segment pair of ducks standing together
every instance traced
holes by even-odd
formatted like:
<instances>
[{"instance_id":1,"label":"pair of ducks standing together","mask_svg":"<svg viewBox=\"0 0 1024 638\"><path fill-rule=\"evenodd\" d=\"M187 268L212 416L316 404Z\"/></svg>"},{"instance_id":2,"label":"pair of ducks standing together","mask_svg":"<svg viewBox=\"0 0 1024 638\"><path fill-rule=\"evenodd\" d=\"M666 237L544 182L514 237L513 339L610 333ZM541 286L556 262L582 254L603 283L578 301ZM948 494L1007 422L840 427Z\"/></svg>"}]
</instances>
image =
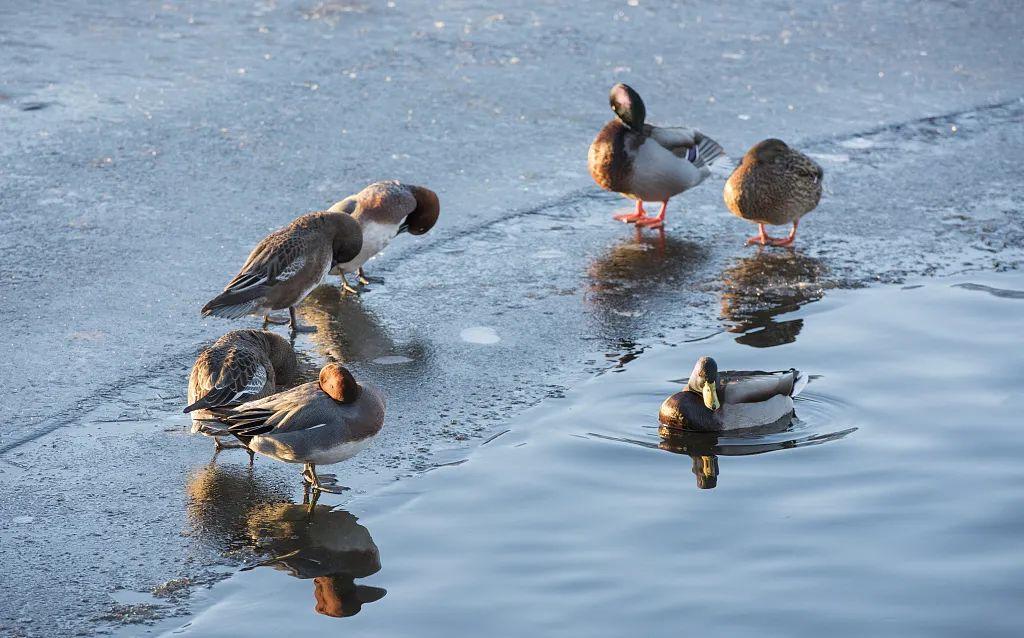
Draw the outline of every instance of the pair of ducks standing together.
<instances>
[{"instance_id":1,"label":"pair of ducks standing together","mask_svg":"<svg viewBox=\"0 0 1024 638\"><path fill-rule=\"evenodd\" d=\"M249 450L286 462L305 464L304 479L315 489L332 491L316 473L316 465L338 463L359 453L382 428L386 401L377 389L358 383L346 368L333 362L321 369L318 381L273 394L296 371L295 353L290 343L270 331L240 330L226 334L198 357L190 376L186 413L193 413L193 431L214 436L220 450L220 437L233 436ZM438 196L427 188L381 181L323 211L306 214L261 241L223 292L204 306L201 314L232 318L261 313L270 322L269 312L288 308L292 333L301 331L294 308L330 273L341 275L343 291L355 293L345 275L355 273L362 284L369 283L361 267L400 233L423 234L435 225L440 212ZM693 128L654 127L646 123L646 108L638 93L623 83L611 88L610 104L617 117L605 126L589 148L589 172L600 186L636 200L636 212L616 219L651 228L662 227L669 199L701 183L714 168L730 161L719 144ZM759 235L747 242L791 246L800 218L816 206L821 196L822 169L810 159L774 138L755 145L728 179L723 196L732 213L759 224ZM799 373L724 373L721 397L717 388L718 370L714 360L704 356L697 364L685 390L665 400L659 417L667 424L705 431L764 425L792 412L792 398L801 388ZM788 239L774 239L766 235L765 224L788 224L794 225ZM663 204L657 217L647 217L643 201L659 201Z\"/></svg>"}]
</instances>

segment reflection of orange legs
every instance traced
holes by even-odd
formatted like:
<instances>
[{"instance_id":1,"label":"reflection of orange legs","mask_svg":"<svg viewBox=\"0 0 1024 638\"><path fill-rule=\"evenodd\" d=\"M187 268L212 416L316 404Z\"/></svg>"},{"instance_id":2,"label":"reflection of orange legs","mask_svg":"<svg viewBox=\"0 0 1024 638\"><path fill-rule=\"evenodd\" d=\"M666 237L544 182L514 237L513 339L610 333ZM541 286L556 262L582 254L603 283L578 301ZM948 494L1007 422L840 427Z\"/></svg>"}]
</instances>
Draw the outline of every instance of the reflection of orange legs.
<instances>
[{"instance_id":1,"label":"reflection of orange legs","mask_svg":"<svg viewBox=\"0 0 1024 638\"><path fill-rule=\"evenodd\" d=\"M644 209L642 200L637 200L635 212L630 214L625 214L615 215L613 219L627 223L639 222L637 221L647 219L646 212Z\"/></svg>"},{"instance_id":2,"label":"reflection of orange legs","mask_svg":"<svg viewBox=\"0 0 1024 638\"><path fill-rule=\"evenodd\" d=\"M746 245L756 244L777 246L782 247L789 247L794 243L798 225L798 221L794 221L792 230L787 238L774 238L767 235L766 229L764 224L758 224L759 230L759 235L747 239Z\"/></svg>"},{"instance_id":3,"label":"reflection of orange legs","mask_svg":"<svg viewBox=\"0 0 1024 638\"><path fill-rule=\"evenodd\" d=\"M651 228L662 228L668 204L668 200L664 200L659 213L656 217L636 221L637 226L641 226Z\"/></svg>"}]
</instances>

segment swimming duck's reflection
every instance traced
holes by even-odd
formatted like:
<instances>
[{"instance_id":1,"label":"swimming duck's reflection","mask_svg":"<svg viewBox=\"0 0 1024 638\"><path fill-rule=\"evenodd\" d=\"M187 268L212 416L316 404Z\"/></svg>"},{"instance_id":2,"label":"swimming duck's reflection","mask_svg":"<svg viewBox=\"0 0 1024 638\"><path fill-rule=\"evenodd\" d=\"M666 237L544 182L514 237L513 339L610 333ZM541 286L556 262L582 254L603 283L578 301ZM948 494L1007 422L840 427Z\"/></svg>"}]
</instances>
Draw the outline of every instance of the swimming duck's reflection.
<instances>
[{"instance_id":1,"label":"swimming duck's reflection","mask_svg":"<svg viewBox=\"0 0 1024 638\"><path fill-rule=\"evenodd\" d=\"M381 567L379 551L366 528L358 524L356 517L345 511L315 504L315 500L311 505L284 503L262 506L251 511L248 523L249 534L259 551L271 557L259 564L270 566L301 579L312 579L314 583L315 610L319 613L335 617L347 617L357 614L363 605L380 600L387 593L384 589L356 584L355 580L369 576L379 571Z\"/></svg>"},{"instance_id":2,"label":"swimming duck's reflection","mask_svg":"<svg viewBox=\"0 0 1024 638\"><path fill-rule=\"evenodd\" d=\"M656 447L673 453L688 455L692 460L692 469L698 489L712 489L717 486L720 470L718 456L745 456L762 454L774 451L819 444L842 438L857 429L853 428L823 435L799 435L794 432L788 437L765 440L769 436L789 432L797 419L791 414L770 425L747 431L752 435L757 434L747 442L733 434L729 436L713 433L680 430L661 425L659 429L660 441Z\"/></svg>"},{"instance_id":3,"label":"swimming duck's reflection","mask_svg":"<svg viewBox=\"0 0 1024 638\"><path fill-rule=\"evenodd\" d=\"M412 365L425 359L422 345L414 343L399 349L373 312L366 308L358 296L341 294L337 287L321 285L309 294L299 309L302 318L317 329L310 337L323 356L329 360L345 363L379 361L383 358L395 358L408 359Z\"/></svg>"},{"instance_id":4,"label":"swimming duck's reflection","mask_svg":"<svg viewBox=\"0 0 1024 638\"><path fill-rule=\"evenodd\" d=\"M776 321L773 317L794 311L803 305L821 299L825 293L821 282L827 270L819 260L791 251L759 250L755 255L739 259L735 264L723 271L723 288L721 306L723 318L730 324L727 329L731 332L739 333L736 342L755 347L768 347L794 342L803 325L803 319Z\"/></svg>"},{"instance_id":5,"label":"swimming duck's reflection","mask_svg":"<svg viewBox=\"0 0 1024 638\"><path fill-rule=\"evenodd\" d=\"M239 549L248 544L248 526L249 514L253 509L266 504L288 500L291 492L279 484L262 478L250 466L232 465L219 465L212 463L196 469L188 476L186 486L187 501L186 513L191 535L220 549Z\"/></svg>"},{"instance_id":6,"label":"swimming duck's reflection","mask_svg":"<svg viewBox=\"0 0 1024 638\"><path fill-rule=\"evenodd\" d=\"M655 308L644 308L648 299L670 291L674 303L677 298L675 294L681 286L693 283L689 276L707 256L707 249L699 244L660 232L653 233L637 233L631 238L618 242L591 263L588 269L589 286L586 300L612 317L629 319L642 316L643 312Z\"/></svg>"}]
</instances>

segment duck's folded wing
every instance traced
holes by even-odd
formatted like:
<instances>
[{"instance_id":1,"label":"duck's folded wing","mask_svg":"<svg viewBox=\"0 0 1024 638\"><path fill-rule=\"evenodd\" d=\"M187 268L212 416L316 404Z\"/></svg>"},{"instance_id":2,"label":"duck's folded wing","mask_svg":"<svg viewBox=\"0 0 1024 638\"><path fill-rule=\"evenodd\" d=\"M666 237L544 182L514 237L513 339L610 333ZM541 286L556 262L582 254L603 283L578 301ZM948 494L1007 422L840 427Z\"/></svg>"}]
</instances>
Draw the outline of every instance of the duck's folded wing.
<instances>
[{"instance_id":1,"label":"duck's folded wing","mask_svg":"<svg viewBox=\"0 0 1024 638\"><path fill-rule=\"evenodd\" d=\"M820 183L823 178L823 168L813 160L802 153L797 152L792 155L790 160L792 169L810 179L816 183Z\"/></svg>"},{"instance_id":2,"label":"duck's folded wing","mask_svg":"<svg viewBox=\"0 0 1024 638\"><path fill-rule=\"evenodd\" d=\"M267 384L268 376L266 368L255 353L244 350L235 350L224 362L213 384L204 395L186 408L184 412L188 413L196 410L237 405L256 398Z\"/></svg>"},{"instance_id":3,"label":"duck's folded wing","mask_svg":"<svg viewBox=\"0 0 1024 638\"><path fill-rule=\"evenodd\" d=\"M719 400L724 404L734 404L753 403L769 400L776 396L792 396L797 375L797 370L778 372L742 371L724 373L720 375L723 382Z\"/></svg>"},{"instance_id":4,"label":"duck's folded wing","mask_svg":"<svg viewBox=\"0 0 1024 638\"><path fill-rule=\"evenodd\" d=\"M723 176L726 172L731 172L732 164L722 147L714 140L695 129L687 127L664 127L648 126L647 131L649 137L681 159L685 159L698 168L703 169L710 173L713 168L721 167Z\"/></svg>"},{"instance_id":5,"label":"duck's folded wing","mask_svg":"<svg viewBox=\"0 0 1024 638\"><path fill-rule=\"evenodd\" d=\"M226 285L224 293L238 293L263 285L269 285L289 279L303 269L306 264L305 249L308 238L305 234L294 233L288 229L270 235L254 249L238 274Z\"/></svg>"}]
</instances>

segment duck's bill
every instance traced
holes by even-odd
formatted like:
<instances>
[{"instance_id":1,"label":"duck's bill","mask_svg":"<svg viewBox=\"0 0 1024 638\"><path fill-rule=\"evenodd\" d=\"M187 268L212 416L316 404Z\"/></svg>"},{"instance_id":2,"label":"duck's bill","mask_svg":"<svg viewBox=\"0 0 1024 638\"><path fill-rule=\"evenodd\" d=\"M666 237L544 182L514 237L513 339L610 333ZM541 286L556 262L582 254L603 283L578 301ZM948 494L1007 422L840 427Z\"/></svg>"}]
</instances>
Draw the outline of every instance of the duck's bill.
<instances>
[{"instance_id":1,"label":"duck's bill","mask_svg":"<svg viewBox=\"0 0 1024 638\"><path fill-rule=\"evenodd\" d=\"M720 407L720 402L717 393L716 384L713 382L706 382L703 387L702 391L704 402L707 408L714 411Z\"/></svg>"}]
</instances>

